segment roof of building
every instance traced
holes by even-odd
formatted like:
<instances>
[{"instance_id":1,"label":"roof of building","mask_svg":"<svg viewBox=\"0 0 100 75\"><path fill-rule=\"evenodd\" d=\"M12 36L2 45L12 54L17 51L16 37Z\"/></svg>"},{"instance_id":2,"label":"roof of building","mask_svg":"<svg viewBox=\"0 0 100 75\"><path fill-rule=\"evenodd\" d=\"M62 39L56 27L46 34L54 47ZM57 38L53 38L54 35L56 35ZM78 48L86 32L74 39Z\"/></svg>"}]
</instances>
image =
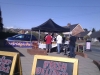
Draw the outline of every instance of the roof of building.
<instances>
[{"instance_id":1,"label":"roof of building","mask_svg":"<svg viewBox=\"0 0 100 75\"><path fill-rule=\"evenodd\" d=\"M100 37L100 31L96 31L98 32L94 32L89 36L92 38L96 38Z\"/></svg>"},{"instance_id":2,"label":"roof of building","mask_svg":"<svg viewBox=\"0 0 100 75\"><path fill-rule=\"evenodd\" d=\"M72 24L74 25L64 26L66 28L70 28L70 32L71 31L79 24Z\"/></svg>"},{"instance_id":3,"label":"roof of building","mask_svg":"<svg viewBox=\"0 0 100 75\"><path fill-rule=\"evenodd\" d=\"M87 35L90 31L84 31L86 32L82 32L76 35L79 37L83 37Z\"/></svg>"}]
</instances>

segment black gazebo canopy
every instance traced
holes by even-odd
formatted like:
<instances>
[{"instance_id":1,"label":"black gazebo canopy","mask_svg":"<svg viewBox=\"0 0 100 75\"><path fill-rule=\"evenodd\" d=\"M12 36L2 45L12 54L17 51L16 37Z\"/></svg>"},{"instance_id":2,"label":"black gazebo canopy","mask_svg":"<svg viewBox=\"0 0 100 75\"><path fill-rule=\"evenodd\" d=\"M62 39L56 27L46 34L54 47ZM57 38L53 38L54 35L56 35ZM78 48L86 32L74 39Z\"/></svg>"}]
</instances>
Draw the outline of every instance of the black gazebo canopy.
<instances>
[{"instance_id":1,"label":"black gazebo canopy","mask_svg":"<svg viewBox=\"0 0 100 75\"><path fill-rule=\"evenodd\" d=\"M54 22L52 21L54 20L50 19L48 20L42 24L36 27L34 27L33 26L32 31L36 31L47 32L69 32L71 30L69 28L65 28L60 26Z\"/></svg>"}]
</instances>

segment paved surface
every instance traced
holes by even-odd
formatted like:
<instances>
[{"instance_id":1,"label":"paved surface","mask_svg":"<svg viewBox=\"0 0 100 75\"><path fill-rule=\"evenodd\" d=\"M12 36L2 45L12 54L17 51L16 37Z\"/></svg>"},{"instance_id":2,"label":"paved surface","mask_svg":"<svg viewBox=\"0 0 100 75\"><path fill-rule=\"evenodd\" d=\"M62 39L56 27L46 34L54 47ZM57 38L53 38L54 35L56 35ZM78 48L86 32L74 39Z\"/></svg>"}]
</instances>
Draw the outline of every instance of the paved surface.
<instances>
[{"instance_id":1,"label":"paved surface","mask_svg":"<svg viewBox=\"0 0 100 75\"><path fill-rule=\"evenodd\" d=\"M100 61L100 47L93 47L92 45L91 50L92 48L92 52L85 52L89 55L88 56L90 59Z\"/></svg>"},{"instance_id":2,"label":"paved surface","mask_svg":"<svg viewBox=\"0 0 100 75\"><path fill-rule=\"evenodd\" d=\"M91 47L92 49L96 49L100 50L100 47L92 46Z\"/></svg>"},{"instance_id":3,"label":"paved surface","mask_svg":"<svg viewBox=\"0 0 100 75\"><path fill-rule=\"evenodd\" d=\"M93 64L91 59L87 58L83 58L83 57L77 55L76 58L79 59L79 75L100 75L100 72L96 65ZM24 53L25 57L21 57L22 68L23 74L24 75L31 75L32 65L34 56L32 55L30 55L28 54L26 49L22 49L18 48L16 49L19 50L23 55ZM66 57L67 60L67 57L62 54L59 54L59 55L55 53L51 53L48 55L57 56Z\"/></svg>"},{"instance_id":4,"label":"paved surface","mask_svg":"<svg viewBox=\"0 0 100 75\"><path fill-rule=\"evenodd\" d=\"M100 46L97 45L100 45L100 43L91 42L93 43L91 43L92 45L91 46L92 52L86 52L88 56L90 59L100 61ZM84 45L86 43L77 43L79 44L83 44Z\"/></svg>"}]
</instances>

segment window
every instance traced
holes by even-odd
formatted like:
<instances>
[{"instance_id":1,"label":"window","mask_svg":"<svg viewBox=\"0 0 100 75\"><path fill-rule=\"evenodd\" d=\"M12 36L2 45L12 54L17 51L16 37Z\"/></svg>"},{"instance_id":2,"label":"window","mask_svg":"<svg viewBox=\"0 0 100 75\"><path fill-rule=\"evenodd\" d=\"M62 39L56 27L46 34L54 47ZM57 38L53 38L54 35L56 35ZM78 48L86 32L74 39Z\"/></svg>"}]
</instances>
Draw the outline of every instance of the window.
<instances>
[{"instance_id":1,"label":"window","mask_svg":"<svg viewBox=\"0 0 100 75\"><path fill-rule=\"evenodd\" d=\"M16 37L20 35L15 35L11 37Z\"/></svg>"},{"instance_id":2,"label":"window","mask_svg":"<svg viewBox=\"0 0 100 75\"><path fill-rule=\"evenodd\" d=\"M25 39L29 39L31 37L27 35L24 36Z\"/></svg>"},{"instance_id":3,"label":"window","mask_svg":"<svg viewBox=\"0 0 100 75\"><path fill-rule=\"evenodd\" d=\"M25 37L23 36L25 35L18 35L20 36L16 36L16 38L20 38L20 39Z\"/></svg>"},{"instance_id":4,"label":"window","mask_svg":"<svg viewBox=\"0 0 100 75\"><path fill-rule=\"evenodd\" d=\"M29 39L36 40L35 36L31 35L33 36L30 35L28 35L24 37L28 39L31 40Z\"/></svg>"},{"instance_id":5,"label":"window","mask_svg":"<svg viewBox=\"0 0 100 75\"><path fill-rule=\"evenodd\" d=\"M32 36L32 40L36 41L37 40L35 36Z\"/></svg>"}]
</instances>

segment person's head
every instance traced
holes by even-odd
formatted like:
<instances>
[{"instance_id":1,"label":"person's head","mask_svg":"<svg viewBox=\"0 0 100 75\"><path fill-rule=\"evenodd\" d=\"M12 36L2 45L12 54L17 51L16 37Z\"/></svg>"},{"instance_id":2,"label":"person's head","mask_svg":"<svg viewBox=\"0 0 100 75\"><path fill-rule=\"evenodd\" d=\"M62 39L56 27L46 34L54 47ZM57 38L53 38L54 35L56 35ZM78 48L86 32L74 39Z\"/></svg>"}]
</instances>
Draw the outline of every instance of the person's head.
<instances>
[{"instance_id":1,"label":"person's head","mask_svg":"<svg viewBox=\"0 0 100 75\"><path fill-rule=\"evenodd\" d=\"M59 35L62 33L57 33Z\"/></svg>"},{"instance_id":2,"label":"person's head","mask_svg":"<svg viewBox=\"0 0 100 75\"><path fill-rule=\"evenodd\" d=\"M62 36L65 37L66 37L66 35Z\"/></svg>"},{"instance_id":3,"label":"person's head","mask_svg":"<svg viewBox=\"0 0 100 75\"><path fill-rule=\"evenodd\" d=\"M48 35L50 35L50 32L48 32Z\"/></svg>"},{"instance_id":4,"label":"person's head","mask_svg":"<svg viewBox=\"0 0 100 75\"><path fill-rule=\"evenodd\" d=\"M45 32L45 36L46 35L49 33Z\"/></svg>"},{"instance_id":5,"label":"person's head","mask_svg":"<svg viewBox=\"0 0 100 75\"><path fill-rule=\"evenodd\" d=\"M60 35L58 34L60 33L56 33L56 36Z\"/></svg>"}]
</instances>

